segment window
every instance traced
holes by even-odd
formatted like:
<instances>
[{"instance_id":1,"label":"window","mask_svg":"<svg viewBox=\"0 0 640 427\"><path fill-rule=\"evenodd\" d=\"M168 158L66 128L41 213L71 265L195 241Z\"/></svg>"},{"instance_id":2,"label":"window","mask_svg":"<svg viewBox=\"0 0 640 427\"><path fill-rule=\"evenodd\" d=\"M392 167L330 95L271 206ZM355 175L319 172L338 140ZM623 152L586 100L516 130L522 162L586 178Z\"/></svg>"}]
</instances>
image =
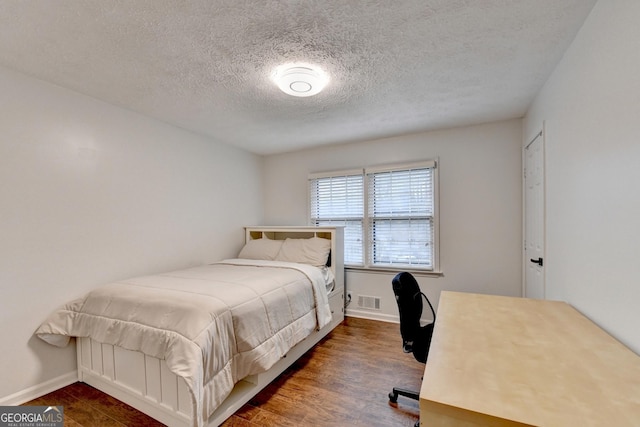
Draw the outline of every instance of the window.
<instances>
[{"instance_id":1,"label":"window","mask_svg":"<svg viewBox=\"0 0 640 427\"><path fill-rule=\"evenodd\" d=\"M345 225L345 265L372 268L407 268L437 271L437 208L436 204L437 178L436 161L393 167L381 167L330 174L314 174L309 177L310 221L312 225Z\"/></svg>"}]
</instances>

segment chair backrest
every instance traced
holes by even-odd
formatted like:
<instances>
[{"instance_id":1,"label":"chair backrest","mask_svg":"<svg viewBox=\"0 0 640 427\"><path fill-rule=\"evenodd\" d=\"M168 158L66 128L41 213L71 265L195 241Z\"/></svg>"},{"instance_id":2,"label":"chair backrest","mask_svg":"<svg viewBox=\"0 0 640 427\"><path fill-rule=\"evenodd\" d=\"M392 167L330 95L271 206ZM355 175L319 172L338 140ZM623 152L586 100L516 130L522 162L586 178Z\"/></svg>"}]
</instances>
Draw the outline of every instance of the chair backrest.
<instances>
[{"instance_id":1,"label":"chair backrest","mask_svg":"<svg viewBox=\"0 0 640 427\"><path fill-rule=\"evenodd\" d=\"M392 285L399 311L400 323L400 329L403 342L403 350L408 353L412 352L417 360L424 363L427 358L434 326L436 316L433 307L427 297L421 291L416 279L409 272L400 272L392 279ZM433 322L421 327L420 321L423 309L423 298L427 301L433 316Z\"/></svg>"}]
</instances>

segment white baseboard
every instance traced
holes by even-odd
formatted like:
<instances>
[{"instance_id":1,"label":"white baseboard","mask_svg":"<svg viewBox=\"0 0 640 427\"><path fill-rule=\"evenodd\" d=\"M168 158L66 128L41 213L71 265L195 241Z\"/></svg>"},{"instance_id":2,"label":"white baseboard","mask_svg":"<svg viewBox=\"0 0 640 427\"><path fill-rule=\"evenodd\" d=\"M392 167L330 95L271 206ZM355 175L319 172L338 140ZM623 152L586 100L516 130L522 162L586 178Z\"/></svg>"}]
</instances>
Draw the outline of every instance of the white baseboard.
<instances>
[{"instance_id":1,"label":"white baseboard","mask_svg":"<svg viewBox=\"0 0 640 427\"><path fill-rule=\"evenodd\" d=\"M391 315L373 312L364 310L352 309L347 308L345 312L345 316L365 319L372 320L382 321L386 322L400 324L399 315ZM421 319L421 324L431 323L433 321L429 319Z\"/></svg>"},{"instance_id":2,"label":"white baseboard","mask_svg":"<svg viewBox=\"0 0 640 427\"><path fill-rule=\"evenodd\" d=\"M5 397L0 398L0 406L17 406L61 388L74 383L78 381L78 375L77 371L73 371L40 384L28 388Z\"/></svg>"},{"instance_id":3,"label":"white baseboard","mask_svg":"<svg viewBox=\"0 0 640 427\"><path fill-rule=\"evenodd\" d=\"M375 320L393 323L399 323L399 316L395 315L391 315L369 311L363 310L353 309L347 308L344 315L351 317L362 318L371 320Z\"/></svg>"}]
</instances>

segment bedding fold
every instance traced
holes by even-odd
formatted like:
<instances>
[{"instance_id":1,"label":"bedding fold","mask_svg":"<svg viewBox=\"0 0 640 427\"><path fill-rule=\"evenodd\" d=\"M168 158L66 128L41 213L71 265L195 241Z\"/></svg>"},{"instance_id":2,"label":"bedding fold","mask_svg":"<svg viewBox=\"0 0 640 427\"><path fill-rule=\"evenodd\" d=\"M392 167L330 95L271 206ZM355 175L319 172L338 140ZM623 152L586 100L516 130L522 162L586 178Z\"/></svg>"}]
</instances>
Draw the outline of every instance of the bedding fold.
<instances>
[{"instance_id":1,"label":"bedding fold","mask_svg":"<svg viewBox=\"0 0 640 427\"><path fill-rule=\"evenodd\" d=\"M36 335L52 345L66 346L70 337L90 337L101 342L144 353L165 361L172 372L185 379L192 396L194 426L201 426L232 390L235 383L246 376L266 371L293 347L316 329L324 327L331 319L325 280L320 269L307 265L281 262L232 259L204 266L115 282L101 287L55 311L36 331Z\"/></svg>"}]
</instances>

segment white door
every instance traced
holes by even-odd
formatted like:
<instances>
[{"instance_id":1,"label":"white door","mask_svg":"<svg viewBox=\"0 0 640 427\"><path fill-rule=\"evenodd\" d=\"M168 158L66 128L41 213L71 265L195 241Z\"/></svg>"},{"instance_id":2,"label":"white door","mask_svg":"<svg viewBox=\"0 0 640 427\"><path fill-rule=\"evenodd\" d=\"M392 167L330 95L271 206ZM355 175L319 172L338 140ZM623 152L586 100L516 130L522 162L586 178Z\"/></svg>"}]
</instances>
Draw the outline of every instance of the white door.
<instances>
[{"instance_id":1,"label":"white door","mask_svg":"<svg viewBox=\"0 0 640 427\"><path fill-rule=\"evenodd\" d=\"M525 277L524 296L528 298L545 299L545 265L544 254L545 244L544 235L545 231L544 210L544 139L542 131L525 147L525 169L524 173L525 187Z\"/></svg>"}]
</instances>

